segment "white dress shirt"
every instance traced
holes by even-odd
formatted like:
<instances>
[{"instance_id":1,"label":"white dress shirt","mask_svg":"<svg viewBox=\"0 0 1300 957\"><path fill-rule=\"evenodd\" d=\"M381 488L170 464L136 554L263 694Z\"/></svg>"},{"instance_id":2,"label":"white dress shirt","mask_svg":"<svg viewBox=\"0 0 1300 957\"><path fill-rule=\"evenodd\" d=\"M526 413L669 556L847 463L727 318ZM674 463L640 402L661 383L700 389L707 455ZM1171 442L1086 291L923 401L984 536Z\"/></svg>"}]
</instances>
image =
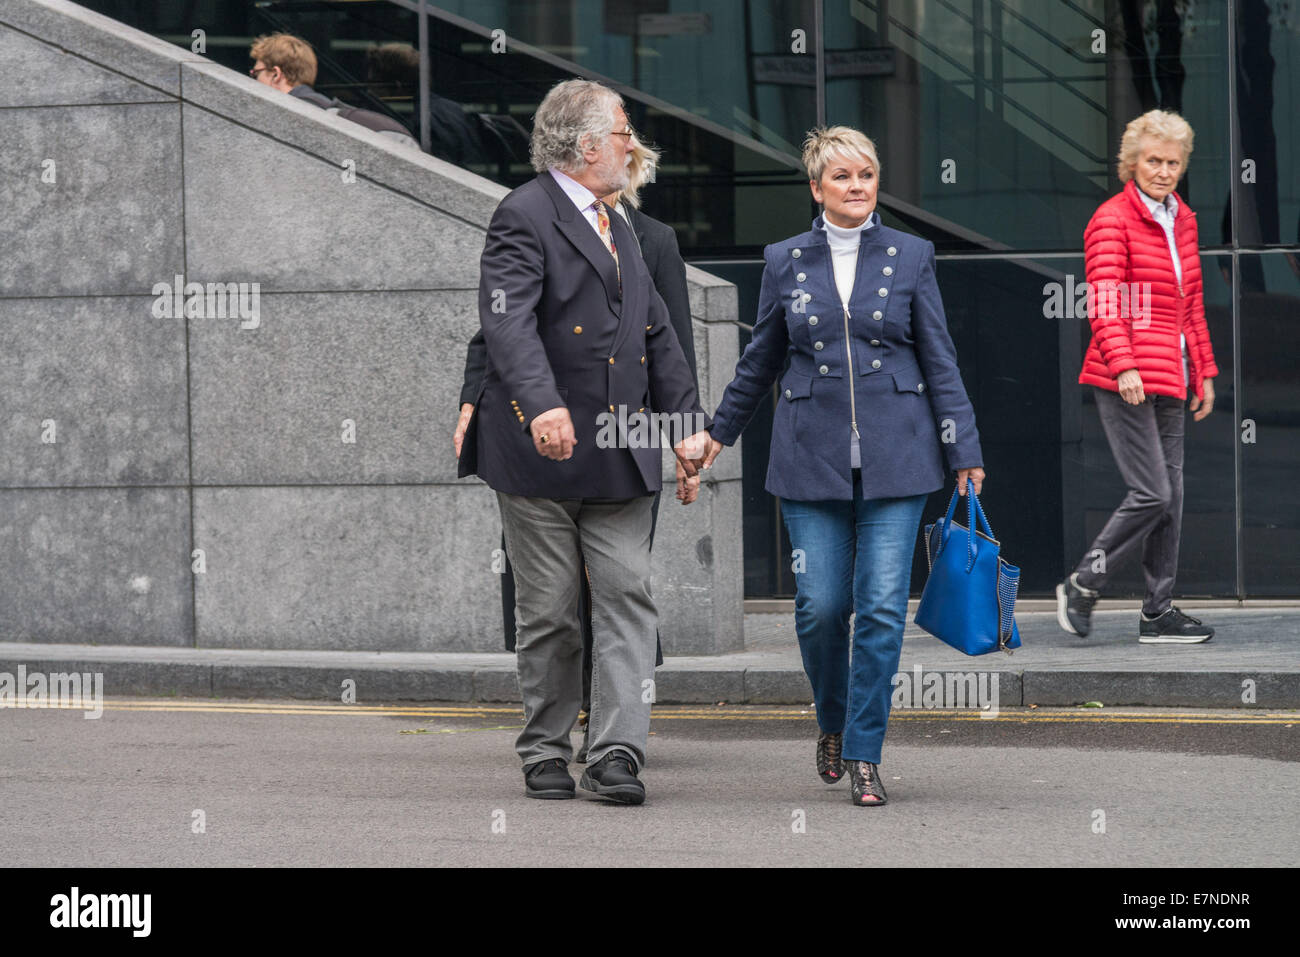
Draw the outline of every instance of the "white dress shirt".
<instances>
[{"instance_id":1,"label":"white dress shirt","mask_svg":"<svg viewBox=\"0 0 1300 957\"><path fill-rule=\"evenodd\" d=\"M583 215L598 235L600 233L597 214L592 205L598 198L586 187L558 169L553 167L549 172L565 193Z\"/></svg>"},{"instance_id":2,"label":"white dress shirt","mask_svg":"<svg viewBox=\"0 0 1300 957\"><path fill-rule=\"evenodd\" d=\"M1182 266L1174 235L1174 223L1180 205L1172 192L1168 194L1162 203L1149 196L1139 188L1138 192L1157 223L1164 229L1176 276L1181 290L1182 276ZM1180 334L1180 348L1183 356L1185 388L1190 382L1185 336Z\"/></svg>"}]
</instances>

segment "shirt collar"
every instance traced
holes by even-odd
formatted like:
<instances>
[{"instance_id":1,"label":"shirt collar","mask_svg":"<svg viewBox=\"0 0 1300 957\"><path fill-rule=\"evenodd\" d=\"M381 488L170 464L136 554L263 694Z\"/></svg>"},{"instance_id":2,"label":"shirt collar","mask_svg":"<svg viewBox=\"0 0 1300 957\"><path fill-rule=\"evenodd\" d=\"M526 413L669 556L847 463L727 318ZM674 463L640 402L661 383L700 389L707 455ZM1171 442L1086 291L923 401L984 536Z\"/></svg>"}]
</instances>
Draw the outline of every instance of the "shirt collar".
<instances>
[{"instance_id":1,"label":"shirt collar","mask_svg":"<svg viewBox=\"0 0 1300 957\"><path fill-rule=\"evenodd\" d=\"M1154 217L1156 213L1157 208L1162 207L1167 211L1171 220L1176 218L1178 210L1178 203L1173 192L1170 192L1163 203L1154 199L1138 188L1137 191L1142 200Z\"/></svg>"},{"instance_id":2,"label":"shirt collar","mask_svg":"<svg viewBox=\"0 0 1300 957\"><path fill-rule=\"evenodd\" d=\"M549 172L565 193L580 211L587 211L598 198L586 187L568 175L556 168L551 168Z\"/></svg>"}]
</instances>

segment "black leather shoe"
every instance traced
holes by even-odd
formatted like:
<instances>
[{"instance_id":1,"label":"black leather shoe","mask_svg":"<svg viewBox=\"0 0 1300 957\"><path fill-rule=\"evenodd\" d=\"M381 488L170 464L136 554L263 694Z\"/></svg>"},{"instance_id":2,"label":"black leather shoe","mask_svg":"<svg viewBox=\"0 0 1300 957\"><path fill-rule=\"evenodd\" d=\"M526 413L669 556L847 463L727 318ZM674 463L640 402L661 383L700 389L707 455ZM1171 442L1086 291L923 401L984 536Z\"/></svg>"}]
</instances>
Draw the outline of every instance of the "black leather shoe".
<instances>
[{"instance_id":1,"label":"black leather shoe","mask_svg":"<svg viewBox=\"0 0 1300 957\"><path fill-rule=\"evenodd\" d=\"M886 792L880 779L877 765L863 761L846 761L846 765L851 786L851 801L856 806L875 806L887 804Z\"/></svg>"},{"instance_id":2,"label":"black leather shoe","mask_svg":"<svg viewBox=\"0 0 1300 957\"><path fill-rule=\"evenodd\" d=\"M645 786L638 778L634 761L624 750L614 750L586 769L582 775L581 784L583 788L615 802L636 805L642 804L645 799Z\"/></svg>"},{"instance_id":3,"label":"black leather shoe","mask_svg":"<svg viewBox=\"0 0 1300 957\"><path fill-rule=\"evenodd\" d=\"M842 757L842 733L819 734L816 750L816 764L818 773L825 783L832 784L842 781L844 772Z\"/></svg>"},{"instance_id":4,"label":"black leather shoe","mask_svg":"<svg viewBox=\"0 0 1300 957\"><path fill-rule=\"evenodd\" d=\"M1099 597L1099 592L1077 585L1077 573L1072 573L1064 582L1056 586L1058 625L1067 632L1084 638L1090 633L1090 620L1093 608Z\"/></svg>"},{"instance_id":5,"label":"black leather shoe","mask_svg":"<svg viewBox=\"0 0 1300 957\"><path fill-rule=\"evenodd\" d=\"M560 759L549 759L527 766L524 771L527 797L541 799L571 799L577 796L573 780L567 770L567 763Z\"/></svg>"},{"instance_id":6,"label":"black leather shoe","mask_svg":"<svg viewBox=\"0 0 1300 957\"><path fill-rule=\"evenodd\" d=\"M1154 618L1148 618L1144 613L1140 614L1139 643L1200 643L1210 640L1215 633L1213 628L1205 625L1198 619L1185 615L1175 606L1171 606L1164 613Z\"/></svg>"}]
</instances>

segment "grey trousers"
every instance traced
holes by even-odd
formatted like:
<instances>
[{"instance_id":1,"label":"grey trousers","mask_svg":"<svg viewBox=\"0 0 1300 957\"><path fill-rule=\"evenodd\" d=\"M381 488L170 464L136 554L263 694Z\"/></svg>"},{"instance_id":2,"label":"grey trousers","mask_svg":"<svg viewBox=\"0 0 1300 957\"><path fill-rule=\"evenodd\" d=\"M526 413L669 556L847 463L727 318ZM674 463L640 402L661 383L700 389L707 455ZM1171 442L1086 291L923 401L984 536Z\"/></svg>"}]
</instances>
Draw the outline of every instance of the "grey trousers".
<instances>
[{"instance_id":1,"label":"grey trousers","mask_svg":"<svg viewBox=\"0 0 1300 957\"><path fill-rule=\"evenodd\" d=\"M1152 618L1170 608L1177 571L1183 502L1184 433L1185 411L1183 399L1151 394L1139 405L1126 404L1118 393L1096 387L1096 402L1104 431L1121 474L1130 491L1115 510L1076 569L1080 585L1099 590L1109 576L1140 548L1146 585L1142 612Z\"/></svg>"},{"instance_id":2,"label":"grey trousers","mask_svg":"<svg viewBox=\"0 0 1300 957\"><path fill-rule=\"evenodd\" d=\"M645 765L655 662L657 615L650 588L651 495L626 500L550 499L498 494L507 554L515 575L517 668L526 721L515 745L524 767L553 758L572 760L570 733L583 702L583 639L579 616L580 584L584 557L590 577L593 640L589 722L589 766L617 747L630 753L639 769Z\"/></svg>"}]
</instances>

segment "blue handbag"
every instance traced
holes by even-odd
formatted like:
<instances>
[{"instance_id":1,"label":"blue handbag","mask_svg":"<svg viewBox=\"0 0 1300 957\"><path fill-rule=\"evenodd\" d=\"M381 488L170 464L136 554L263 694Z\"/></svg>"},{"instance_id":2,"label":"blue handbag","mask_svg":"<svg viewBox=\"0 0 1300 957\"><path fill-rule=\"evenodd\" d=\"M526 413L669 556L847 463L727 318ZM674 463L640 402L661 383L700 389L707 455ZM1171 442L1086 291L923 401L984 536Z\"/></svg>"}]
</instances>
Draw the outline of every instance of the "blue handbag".
<instances>
[{"instance_id":1,"label":"blue handbag","mask_svg":"<svg viewBox=\"0 0 1300 957\"><path fill-rule=\"evenodd\" d=\"M954 522L954 515L959 496L955 489L945 517L924 529L929 574L916 612L915 623L924 630L967 655L978 655L1000 650L1009 654L1021 644L1013 614L1021 570L999 556L1000 543L996 540L973 489L968 483L966 527Z\"/></svg>"}]
</instances>

